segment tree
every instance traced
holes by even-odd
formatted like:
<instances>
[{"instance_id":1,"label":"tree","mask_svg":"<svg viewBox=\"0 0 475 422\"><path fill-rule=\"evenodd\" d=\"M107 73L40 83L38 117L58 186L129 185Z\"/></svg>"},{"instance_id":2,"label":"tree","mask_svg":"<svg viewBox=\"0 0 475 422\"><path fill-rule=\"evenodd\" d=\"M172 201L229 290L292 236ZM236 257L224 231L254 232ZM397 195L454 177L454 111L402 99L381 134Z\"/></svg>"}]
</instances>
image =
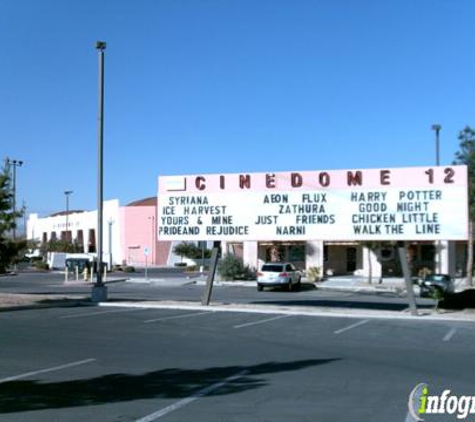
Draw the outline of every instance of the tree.
<instances>
[{"instance_id":1,"label":"tree","mask_svg":"<svg viewBox=\"0 0 475 422\"><path fill-rule=\"evenodd\" d=\"M173 249L173 253L180 256L182 261L184 256L185 257L190 259L197 260L202 258L202 249L194 243L188 242L183 242L176 245ZM209 249L205 249L204 258L209 259L211 255L211 251Z\"/></svg>"},{"instance_id":2,"label":"tree","mask_svg":"<svg viewBox=\"0 0 475 422\"><path fill-rule=\"evenodd\" d=\"M469 126L466 126L459 134L458 138L460 143L460 150L456 152L454 163L456 165L467 165L468 169L468 214L469 218L466 272L467 276L467 285L472 286L473 284L473 232L475 217L475 130Z\"/></svg>"},{"instance_id":3,"label":"tree","mask_svg":"<svg viewBox=\"0 0 475 422\"><path fill-rule=\"evenodd\" d=\"M40 251L41 255L45 258L49 252L75 253L82 253L84 249L83 246L76 241L70 242L64 239L56 240L57 239L52 239L47 242L40 245Z\"/></svg>"},{"instance_id":4,"label":"tree","mask_svg":"<svg viewBox=\"0 0 475 422\"><path fill-rule=\"evenodd\" d=\"M13 212L13 190L12 181L10 175L10 167L6 162L0 174L0 273L4 273L10 265L18 260L20 252L26 248L26 242L24 239L18 240L11 239L9 235L16 226L16 220L23 215L23 210Z\"/></svg>"}]
</instances>

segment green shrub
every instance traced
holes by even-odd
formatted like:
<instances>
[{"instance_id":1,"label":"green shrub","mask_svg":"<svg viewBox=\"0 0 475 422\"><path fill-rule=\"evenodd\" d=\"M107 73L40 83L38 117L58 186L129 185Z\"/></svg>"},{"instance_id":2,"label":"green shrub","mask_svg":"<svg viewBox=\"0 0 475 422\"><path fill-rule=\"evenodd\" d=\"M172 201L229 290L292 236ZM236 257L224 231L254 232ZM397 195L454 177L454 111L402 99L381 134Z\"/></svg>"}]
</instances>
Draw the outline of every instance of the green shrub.
<instances>
[{"instance_id":1,"label":"green shrub","mask_svg":"<svg viewBox=\"0 0 475 422\"><path fill-rule=\"evenodd\" d=\"M123 269L124 272L129 273L135 272L135 268L132 266L125 266Z\"/></svg>"},{"instance_id":2,"label":"green shrub","mask_svg":"<svg viewBox=\"0 0 475 422\"><path fill-rule=\"evenodd\" d=\"M249 280L256 278L255 271L248 266L243 264L242 260L230 254L226 254L222 259L218 267L218 273L223 280Z\"/></svg>"}]
</instances>

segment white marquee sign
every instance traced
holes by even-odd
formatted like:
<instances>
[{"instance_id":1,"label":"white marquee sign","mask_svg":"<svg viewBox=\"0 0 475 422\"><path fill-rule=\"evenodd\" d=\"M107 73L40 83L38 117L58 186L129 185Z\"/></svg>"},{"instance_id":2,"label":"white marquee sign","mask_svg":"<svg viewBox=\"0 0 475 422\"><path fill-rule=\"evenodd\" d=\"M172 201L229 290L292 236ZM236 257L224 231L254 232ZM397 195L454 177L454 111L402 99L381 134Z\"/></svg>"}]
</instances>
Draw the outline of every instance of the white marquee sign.
<instances>
[{"instance_id":1,"label":"white marquee sign","mask_svg":"<svg viewBox=\"0 0 475 422\"><path fill-rule=\"evenodd\" d=\"M158 190L158 240L328 240L467 240L468 215L467 194L467 166L450 166L445 167L422 167L356 170L320 171L173 176L159 177Z\"/></svg>"}]
</instances>

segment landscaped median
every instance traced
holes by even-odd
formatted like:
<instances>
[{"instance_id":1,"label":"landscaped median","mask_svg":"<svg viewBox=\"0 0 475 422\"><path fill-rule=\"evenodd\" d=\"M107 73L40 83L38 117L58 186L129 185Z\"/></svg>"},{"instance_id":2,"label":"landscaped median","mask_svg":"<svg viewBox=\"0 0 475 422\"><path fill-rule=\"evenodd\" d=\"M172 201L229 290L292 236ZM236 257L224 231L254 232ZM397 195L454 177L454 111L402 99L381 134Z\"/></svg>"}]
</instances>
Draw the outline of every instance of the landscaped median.
<instances>
[{"instance_id":1,"label":"landscaped median","mask_svg":"<svg viewBox=\"0 0 475 422\"><path fill-rule=\"evenodd\" d=\"M42 294L24 294L2 293L0 295L0 312L5 311L19 309L25 309L41 307L53 307L76 306L83 304L90 298L78 295L64 295Z\"/></svg>"}]
</instances>

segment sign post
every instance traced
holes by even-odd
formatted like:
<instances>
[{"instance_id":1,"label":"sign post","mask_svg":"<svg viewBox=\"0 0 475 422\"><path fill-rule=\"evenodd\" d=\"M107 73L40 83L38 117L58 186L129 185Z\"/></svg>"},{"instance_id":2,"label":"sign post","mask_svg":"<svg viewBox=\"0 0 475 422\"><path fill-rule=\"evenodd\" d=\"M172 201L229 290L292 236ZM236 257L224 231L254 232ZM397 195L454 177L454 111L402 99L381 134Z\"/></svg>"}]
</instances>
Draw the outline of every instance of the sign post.
<instances>
[{"instance_id":1,"label":"sign post","mask_svg":"<svg viewBox=\"0 0 475 422\"><path fill-rule=\"evenodd\" d=\"M148 247L144 247L143 251L145 258L145 279L147 282L148 278L148 261L149 249Z\"/></svg>"},{"instance_id":2,"label":"sign post","mask_svg":"<svg viewBox=\"0 0 475 422\"><path fill-rule=\"evenodd\" d=\"M409 305L409 309L411 310L411 315L418 316L417 306L414 293L409 266L407 260L407 245L403 242L398 242L398 249L400 262L401 264L407 292Z\"/></svg>"},{"instance_id":3,"label":"sign post","mask_svg":"<svg viewBox=\"0 0 475 422\"><path fill-rule=\"evenodd\" d=\"M219 247L215 246L212 250L212 252L210 264L210 268L207 279L206 286L204 294L202 298L202 305L207 306L209 305L211 298L214 281L215 274L216 272L219 255Z\"/></svg>"}]
</instances>

